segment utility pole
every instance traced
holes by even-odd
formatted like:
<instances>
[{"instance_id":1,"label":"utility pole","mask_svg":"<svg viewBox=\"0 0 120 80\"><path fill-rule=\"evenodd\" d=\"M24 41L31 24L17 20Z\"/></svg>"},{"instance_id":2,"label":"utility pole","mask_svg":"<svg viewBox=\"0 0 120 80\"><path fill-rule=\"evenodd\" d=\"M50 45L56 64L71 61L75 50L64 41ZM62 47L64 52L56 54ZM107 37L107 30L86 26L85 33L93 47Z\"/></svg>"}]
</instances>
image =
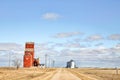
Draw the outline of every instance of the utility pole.
<instances>
[{"instance_id":1,"label":"utility pole","mask_svg":"<svg viewBox=\"0 0 120 80\"><path fill-rule=\"evenodd\" d=\"M51 59L49 55L49 69L51 66Z\"/></svg>"},{"instance_id":2,"label":"utility pole","mask_svg":"<svg viewBox=\"0 0 120 80\"><path fill-rule=\"evenodd\" d=\"M53 65L52 65L54 69L55 64L55 60L53 60Z\"/></svg>"},{"instance_id":3,"label":"utility pole","mask_svg":"<svg viewBox=\"0 0 120 80\"><path fill-rule=\"evenodd\" d=\"M116 66L115 70L116 68L116 75L118 75L118 68Z\"/></svg>"},{"instance_id":4,"label":"utility pole","mask_svg":"<svg viewBox=\"0 0 120 80\"><path fill-rule=\"evenodd\" d=\"M9 66L10 68L11 59L11 55L9 51Z\"/></svg>"},{"instance_id":5,"label":"utility pole","mask_svg":"<svg viewBox=\"0 0 120 80\"><path fill-rule=\"evenodd\" d=\"M45 66L47 69L47 59L48 55L46 53L45 55Z\"/></svg>"}]
</instances>

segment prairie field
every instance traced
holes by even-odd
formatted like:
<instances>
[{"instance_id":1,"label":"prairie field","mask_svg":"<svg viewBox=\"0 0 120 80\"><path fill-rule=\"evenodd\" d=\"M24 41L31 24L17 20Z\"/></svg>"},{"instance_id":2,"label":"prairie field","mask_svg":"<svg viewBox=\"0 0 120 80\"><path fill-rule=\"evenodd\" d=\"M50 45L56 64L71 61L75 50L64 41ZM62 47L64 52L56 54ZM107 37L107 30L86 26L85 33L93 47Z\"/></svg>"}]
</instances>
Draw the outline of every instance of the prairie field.
<instances>
[{"instance_id":1,"label":"prairie field","mask_svg":"<svg viewBox=\"0 0 120 80\"><path fill-rule=\"evenodd\" d=\"M115 69L103 68L77 68L73 69L59 68L44 68L46 69L38 68L21 68L17 70L18 69L12 68L0 68L0 80L120 80L120 70L118 70L118 74L116 74L116 70Z\"/></svg>"},{"instance_id":2,"label":"prairie field","mask_svg":"<svg viewBox=\"0 0 120 80\"><path fill-rule=\"evenodd\" d=\"M95 78L93 80L95 79L96 80L120 80L120 70L119 68L117 73L116 70L117 69L109 68L79 68L77 69L69 69L69 71L70 71L74 74L81 78L85 76L92 78ZM86 80L88 79L84 79L84 78L81 80ZM83 76L81 75L80 77L80 74L83 74ZM89 79L91 80L93 79Z\"/></svg>"}]
</instances>

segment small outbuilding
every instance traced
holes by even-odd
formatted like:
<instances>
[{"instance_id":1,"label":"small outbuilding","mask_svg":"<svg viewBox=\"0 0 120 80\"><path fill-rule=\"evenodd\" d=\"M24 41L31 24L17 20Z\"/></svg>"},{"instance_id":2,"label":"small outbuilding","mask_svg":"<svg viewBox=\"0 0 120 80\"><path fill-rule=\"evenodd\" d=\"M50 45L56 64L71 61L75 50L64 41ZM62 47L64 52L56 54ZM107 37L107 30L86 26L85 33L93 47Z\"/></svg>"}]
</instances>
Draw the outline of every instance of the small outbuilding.
<instances>
[{"instance_id":1,"label":"small outbuilding","mask_svg":"<svg viewBox=\"0 0 120 80\"><path fill-rule=\"evenodd\" d=\"M67 62L67 64L66 68L76 68L75 61L73 60L71 60Z\"/></svg>"},{"instance_id":2,"label":"small outbuilding","mask_svg":"<svg viewBox=\"0 0 120 80\"><path fill-rule=\"evenodd\" d=\"M40 64L40 68L45 68L45 64Z\"/></svg>"}]
</instances>

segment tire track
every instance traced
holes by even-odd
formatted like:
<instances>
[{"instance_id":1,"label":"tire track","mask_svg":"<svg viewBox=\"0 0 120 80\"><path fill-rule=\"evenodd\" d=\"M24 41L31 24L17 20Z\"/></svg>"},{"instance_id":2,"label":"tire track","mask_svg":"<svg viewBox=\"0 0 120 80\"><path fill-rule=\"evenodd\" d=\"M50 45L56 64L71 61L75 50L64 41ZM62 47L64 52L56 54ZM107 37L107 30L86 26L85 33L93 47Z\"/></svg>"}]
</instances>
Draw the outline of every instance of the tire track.
<instances>
[{"instance_id":1,"label":"tire track","mask_svg":"<svg viewBox=\"0 0 120 80\"><path fill-rule=\"evenodd\" d=\"M69 69L68 70L68 71L77 76L83 80L98 80L98 79L90 77L86 75L73 70Z\"/></svg>"}]
</instances>

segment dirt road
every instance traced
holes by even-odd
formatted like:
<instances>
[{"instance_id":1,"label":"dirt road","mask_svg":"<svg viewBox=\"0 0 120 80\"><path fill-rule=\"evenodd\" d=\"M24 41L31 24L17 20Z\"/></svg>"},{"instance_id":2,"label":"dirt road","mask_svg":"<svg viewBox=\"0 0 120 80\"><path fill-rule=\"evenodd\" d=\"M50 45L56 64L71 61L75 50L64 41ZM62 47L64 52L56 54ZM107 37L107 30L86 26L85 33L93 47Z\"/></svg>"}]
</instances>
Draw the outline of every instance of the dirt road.
<instances>
[{"instance_id":1,"label":"dirt road","mask_svg":"<svg viewBox=\"0 0 120 80\"><path fill-rule=\"evenodd\" d=\"M11 68L0 68L0 80L120 80L120 72L119 70L119 74L116 75L116 71L112 69L86 69L87 68L83 69L85 68L74 69L58 68L47 68L43 69L39 68L22 68L18 70L17 70L13 68L9 69Z\"/></svg>"},{"instance_id":2,"label":"dirt road","mask_svg":"<svg viewBox=\"0 0 120 80\"><path fill-rule=\"evenodd\" d=\"M60 68L62 69L59 69L57 73L53 76L51 80L81 80L81 79L77 77L70 72L67 71L67 70Z\"/></svg>"},{"instance_id":3,"label":"dirt road","mask_svg":"<svg viewBox=\"0 0 120 80\"><path fill-rule=\"evenodd\" d=\"M62 68L53 68L55 69L49 68L42 69L38 68L27 68L29 69L25 68L22 68L18 70L12 69L0 69L0 80L95 80L97 79L89 78L88 78L89 76L84 75L80 73L79 73L76 71L70 69Z\"/></svg>"}]
</instances>

